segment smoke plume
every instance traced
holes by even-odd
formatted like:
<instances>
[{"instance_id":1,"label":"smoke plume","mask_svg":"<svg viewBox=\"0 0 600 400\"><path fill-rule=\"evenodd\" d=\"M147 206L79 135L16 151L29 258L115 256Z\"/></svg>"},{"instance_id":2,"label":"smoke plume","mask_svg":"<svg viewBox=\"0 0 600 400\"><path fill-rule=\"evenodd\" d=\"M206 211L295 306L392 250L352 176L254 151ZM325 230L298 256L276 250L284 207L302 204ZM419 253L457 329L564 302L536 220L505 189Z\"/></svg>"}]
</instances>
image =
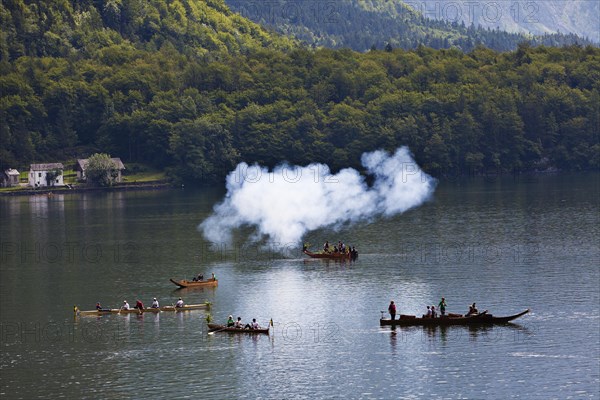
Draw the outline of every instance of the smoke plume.
<instances>
[{"instance_id":1,"label":"smoke plume","mask_svg":"<svg viewBox=\"0 0 600 400\"><path fill-rule=\"evenodd\" d=\"M343 169L336 174L331 174L329 167L323 164L313 164L303 167L283 164L271 171L263 167L241 163L228 175L226 184L227 192L225 199L214 207L214 213L199 225L206 239L214 243L231 243L233 230L245 226L255 227L256 240L266 239L280 243L298 243L306 232L322 227L365 220L378 216L392 216L418 206L428 199L435 190L436 180L422 172L411 156L407 147L401 147L392 156L381 150L363 154L361 161L368 174L374 177L373 183L370 187L359 172L350 168Z\"/></svg>"}]
</instances>

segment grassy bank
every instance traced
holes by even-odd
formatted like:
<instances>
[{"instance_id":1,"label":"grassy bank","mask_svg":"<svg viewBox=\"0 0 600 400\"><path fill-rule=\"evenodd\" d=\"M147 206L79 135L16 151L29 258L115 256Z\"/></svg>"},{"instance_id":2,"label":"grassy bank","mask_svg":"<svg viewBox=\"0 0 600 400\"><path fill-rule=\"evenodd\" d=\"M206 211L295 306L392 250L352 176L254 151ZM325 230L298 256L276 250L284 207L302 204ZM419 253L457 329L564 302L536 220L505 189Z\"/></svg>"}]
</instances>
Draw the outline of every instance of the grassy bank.
<instances>
[{"instance_id":1,"label":"grassy bank","mask_svg":"<svg viewBox=\"0 0 600 400\"><path fill-rule=\"evenodd\" d=\"M66 192L90 190L115 189L124 188L168 186L168 181L165 172L154 169L141 164L127 164L127 169L123 172L122 182L108 188L89 187L86 183L77 181L77 172L72 169L67 169L63 170L63 180L66 186L58 187L43 187L35 189L27 185L29 171L20 172L19 178L20 182L19 186L0 188L0 194L32 194L46 192L59 192L64 191Z\"/></svg>"}]
</instances>

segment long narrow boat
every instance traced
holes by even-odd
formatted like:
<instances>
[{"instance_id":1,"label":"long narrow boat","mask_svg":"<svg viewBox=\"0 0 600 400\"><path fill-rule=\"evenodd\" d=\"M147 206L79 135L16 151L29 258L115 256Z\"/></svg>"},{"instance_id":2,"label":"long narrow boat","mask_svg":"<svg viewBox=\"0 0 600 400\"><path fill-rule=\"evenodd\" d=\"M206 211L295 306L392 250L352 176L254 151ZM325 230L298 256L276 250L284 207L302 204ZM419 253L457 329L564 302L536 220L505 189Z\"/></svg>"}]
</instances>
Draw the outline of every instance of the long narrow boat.
<instances>
[{"instance_id":1,"label":"long narrow boat","mask_svg":"<svg viewBox=\"0 0 600 400\"><path fill-rule=\"evenodd\" d=\"M140 314L148 312L153 313L157 313L162 311L167 312L180 312L196 310L203 309L210 309L211 303L209 302L199 304L193 304L185 305L182 307L167 306L163 306L159 308L145 308L141 310L139 309L131 308L127 310L117 309L90 310L84 311L80 310L75 305L74 310L76 315L94 315L117 314Z\"/></svg>"},{"instance_id":2,"label":"long narrow boat","mask_svg":"<svg viewBox=\"0 0 600 400\"><path fill-rule=\"evenodd\" d=\"M351 253L337 253L333 252L329 253L322 252L318 253L314 253L304 248L303 253L305 254L312 258L324 259L347 260L351 260L352 258Z\"/></svg>"},{"instance_id":3,"label":"long narrow boat","mask_svg":"<svg viewBox=\"0 0 600 400\"><path fill-rule=\"evenodd\" d=\"M180 280L176 280L171 278L170 281L176 285L181 288L194 287L205 287L218 286L218 280L215 278L210 278L206 280L198 281L191 281L184 279Z\"/></svg>"},{"instance_id":4,"label":"long narrow boat","mask_svg":"<svg viewBox=\"0 0 600 400\"><path fill-rule=\"evenodd\" d=\"M208 323L209 332L223 332L243 334L269 334L269 327L265 328L257 329L252 329L240 328L228 327L224 325L214 324L212 323Z\"/></svg>"},{"instance_id":5,"label":"long narrow boat","mask_svg":"<svg viewBox=\"0 0 600 400\"><path fill-rule=\"evenodd\" d=\"M411 315L400 315L400 318L395 320L380 318L380 326L387 326L391 325L396 326L439 326L462 325L484 325L505 324L528 313L530 309L528 309L520 313L514 315L501 317L496 317L490 314L484 313L468 316L447 316L432 318L422 317L418 317Z\"/></svg>"}]
</instances>

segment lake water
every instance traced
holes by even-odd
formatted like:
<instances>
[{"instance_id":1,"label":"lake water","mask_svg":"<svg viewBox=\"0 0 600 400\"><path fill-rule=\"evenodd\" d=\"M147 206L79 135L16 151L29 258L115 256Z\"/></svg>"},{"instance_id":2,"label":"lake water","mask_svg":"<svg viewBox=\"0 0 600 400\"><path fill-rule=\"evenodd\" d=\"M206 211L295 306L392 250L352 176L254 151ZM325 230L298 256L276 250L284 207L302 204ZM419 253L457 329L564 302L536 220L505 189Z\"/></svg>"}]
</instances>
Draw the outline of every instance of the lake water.
<instances>
[{"instance_id":1,"label":"lake water","mask_svg":"<svg viewBox=\"0 0 600 400\"><path fill-rule=\"evenodd\" d=\"M338 231L324 229L308 233L303 240L319 246L327 239L356 245L361 253L355 264L309 260L299 251L303 243L278 245L289 249L283 256L274 247L250 245L242 240L248 229L236 235L237 245L206 243L196 228L225 193L222 189L121 192L0 198L0 309L1 324L0 397L9 399L238 398L337 398L396 399L403 398L536 399L599 398L600 388L600 259L599 174L464 179L440 184L430 202L402 215L355 224ZM254 317L264 326L273 318L272 334L258 336L207 334L204 311L74 318L72 308L92 309L97 301L116 308L125 298L132 304L138 298L149 304L153 296L170 305L180 296L188 303L212 301L211 317L223 323L230 313L247 321ZM444 295L450 312L464 313L472 301L495 315L509 315L530 308L531 312L508 326L435 329L378 327L380 314L393 298L403 314L422 314L427 304L437 304ZM190 278L198 272L217 274L218 288L176 290L168 278Z\"/></svg>"}]
</instances>

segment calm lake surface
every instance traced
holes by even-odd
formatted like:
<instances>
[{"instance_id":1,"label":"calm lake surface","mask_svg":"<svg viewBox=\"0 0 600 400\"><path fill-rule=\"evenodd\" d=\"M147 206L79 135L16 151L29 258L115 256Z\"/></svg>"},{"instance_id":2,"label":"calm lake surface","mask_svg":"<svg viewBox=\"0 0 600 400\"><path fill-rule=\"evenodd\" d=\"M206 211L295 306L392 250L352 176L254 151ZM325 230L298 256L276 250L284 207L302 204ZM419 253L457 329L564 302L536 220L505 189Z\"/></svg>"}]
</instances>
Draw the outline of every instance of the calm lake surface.
<instances>
[{"instance_id":1,"label":"calm lake surface","mask_svg":"<svg viewBox=\"0 0 600 400\"><path fill-rule=\"evenodd\" d=\"M104 193L0 198L0 310L1 326L0 397L8 399L239 398L317 398L538 399L599 398L600 388L600 244L599 174L464 179L440 184L430 202L402 215L347 226L337 232L327 229L311 232L303 239L319 248L326 239L355 245L361 253L357 262L344 264L307 259L299 251L303 243L258 246L245 243L242 231L234 245L206 243L196 227L223 197L224 189ZM393 298L403 314L422 314L427 304L437 304L444 295L450 312L464 313L472 301L495 315L510 315L528 308L533 310L510 326L482 328L451 327L446 329L380 328L378 318ZM270 335L252 336L207 333L204 311L74 318L72 308L93 309L96 302L116 308L126 298L132 306L138 298L149 304L154 296L167 305L181 297L188 303L212 301L211 317L222 324L230 313L247 321L255 317L264 327L272 317L274 326ZM218 288L175 290L168 278L189 278L201 272L208 276L213 271L219 280ZM286 256L274 250L287 246Z\"/></svg>"}]
</instances>

